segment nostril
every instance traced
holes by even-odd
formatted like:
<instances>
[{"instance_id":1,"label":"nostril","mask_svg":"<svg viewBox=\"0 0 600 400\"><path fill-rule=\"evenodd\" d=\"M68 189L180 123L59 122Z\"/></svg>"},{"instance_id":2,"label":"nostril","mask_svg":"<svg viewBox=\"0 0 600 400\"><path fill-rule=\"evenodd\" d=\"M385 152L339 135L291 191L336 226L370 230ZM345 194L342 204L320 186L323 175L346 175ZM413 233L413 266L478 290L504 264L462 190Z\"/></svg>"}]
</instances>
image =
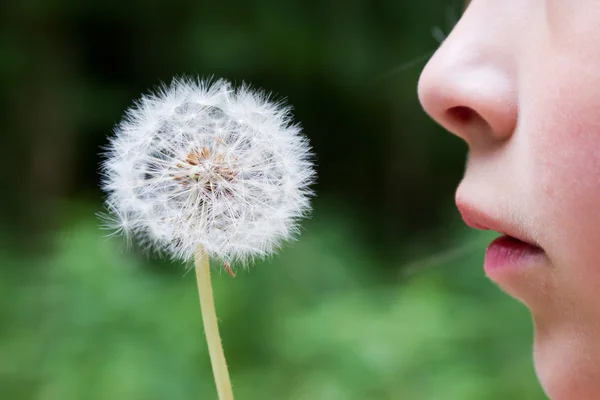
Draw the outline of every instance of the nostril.
<instances>
[{"instance_id":1,"label":"nostril","mask_svg":"<svg viewBox=\"0 0 600 400\"><path fill-rule=\"evenodd\" d=\"M451 120L457 121L461 124L467 124L473 120L477 116L475 111L469 107L461 106L457 106L451 108L446 111Z\"/></svg>"},{"instance_id":2,"label":"nostril","mask_svg":"<svg viewBox=\"0 0 600 400\"><path fill-rule=\"evenodd\" d=\"M471 144L479 137L497 138L491 126L486 119L481 116L475 109L465 106L456 106L446 109L445 127L451 132L464 139L469 144Z\"/></svg>"}]
</instances>

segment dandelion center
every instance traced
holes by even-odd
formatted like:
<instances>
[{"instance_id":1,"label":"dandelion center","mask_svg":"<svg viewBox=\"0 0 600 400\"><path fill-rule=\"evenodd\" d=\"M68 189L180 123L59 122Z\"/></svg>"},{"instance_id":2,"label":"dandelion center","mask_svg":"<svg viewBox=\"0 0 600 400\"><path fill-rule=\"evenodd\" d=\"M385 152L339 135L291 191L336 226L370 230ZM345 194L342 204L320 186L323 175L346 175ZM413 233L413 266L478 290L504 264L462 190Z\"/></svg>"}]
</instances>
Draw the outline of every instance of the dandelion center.
<instances>
[{"instance_id":1,"label":"dandelion center","mask_svg":"<svg viewBox=\"0 0 600 400\"><path fill-rule=\"evenodd\" d=\"M199 148L195 148L190 151L184 161L177 163L175 172L172 177L186 188L193 185L201 189L213 193L220 191L235 179L237 172L230 164L227 160L226 154L221 151L211 151L206 145Z\"/></svg>"}]
</instances>

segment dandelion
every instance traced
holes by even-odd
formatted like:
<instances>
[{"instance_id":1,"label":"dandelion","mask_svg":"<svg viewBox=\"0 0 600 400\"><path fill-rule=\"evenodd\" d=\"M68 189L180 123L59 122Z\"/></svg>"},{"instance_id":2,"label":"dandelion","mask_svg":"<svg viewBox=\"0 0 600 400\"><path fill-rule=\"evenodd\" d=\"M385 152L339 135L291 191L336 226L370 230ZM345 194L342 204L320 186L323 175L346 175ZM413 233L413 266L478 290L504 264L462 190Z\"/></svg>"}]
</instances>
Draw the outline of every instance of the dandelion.
<instances>
[{"instance_id":1,"label":"dandelion","mask_svg":"<svg viewBox=\"0 0 600 400\"><path fill-rule=\"evenodd\" d=\"M129 110L110 141L102 167L109 225L116 232L137 240L143 247L185 262L195 261L203 318L220 399L233 398L217 325L210 281L209 258L219 260L230 274L234 275L231 265L245 265L250 261L270 255L285 241L297 237L300 219L308 213L313 192L310 187L315 178L311 149L299 126L292 121L291 109L281 102L271 102L269 95L244 85L236 89L225 80L194 81L189 79L176 79L168 86L163 86L155 93L144 96Z\"/></svg>"}]
</instances>

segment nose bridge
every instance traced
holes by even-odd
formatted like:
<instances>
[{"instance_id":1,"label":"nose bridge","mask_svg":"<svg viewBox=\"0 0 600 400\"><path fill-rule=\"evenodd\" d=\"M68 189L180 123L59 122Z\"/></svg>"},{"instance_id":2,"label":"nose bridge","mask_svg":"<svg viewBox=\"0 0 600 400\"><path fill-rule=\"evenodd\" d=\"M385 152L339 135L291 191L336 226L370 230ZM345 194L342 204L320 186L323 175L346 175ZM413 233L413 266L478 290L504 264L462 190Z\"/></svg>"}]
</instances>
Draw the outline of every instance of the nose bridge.
<instances>
[{"instance_id":1,"label":"nose bridge","mask_svg":"<svg viewBox=\"0 0 600 400\"><path fill-rule=\"evenodd\" d=\"M516 70L514 60L515 51L514 34L496 19L486 24L481 15L467 12L427 64L420 77L418 87L419 98L424 109L432 118L449 131L459 136L473 146L476 142L504 139L511 135L516 125L518 104Z\"/></svg>"}]
</instances>

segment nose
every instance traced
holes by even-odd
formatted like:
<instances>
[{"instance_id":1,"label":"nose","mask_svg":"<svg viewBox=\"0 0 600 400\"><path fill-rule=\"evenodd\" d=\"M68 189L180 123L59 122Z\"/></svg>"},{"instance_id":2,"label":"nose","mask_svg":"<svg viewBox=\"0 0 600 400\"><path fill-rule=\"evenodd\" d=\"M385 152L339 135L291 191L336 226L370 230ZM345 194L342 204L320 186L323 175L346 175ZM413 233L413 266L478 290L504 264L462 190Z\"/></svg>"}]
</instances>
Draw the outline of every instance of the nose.
<instances>
[{"instance_id":1,"label":"nose","mask_svg":"<svg viewBox=\"0 0 600 400\"><path fill-rule=\"evenodd\" d=\"M515 64L512 60L513 44L506 33L495 31L481 24L475 15L469 16L467 12L424 68L418 83L418 95L423 108L434 120L447 130L465 140L471 148L509 139L515 130L518 114L518 99L516 87Z\"/></svg>"}]
</instances>

